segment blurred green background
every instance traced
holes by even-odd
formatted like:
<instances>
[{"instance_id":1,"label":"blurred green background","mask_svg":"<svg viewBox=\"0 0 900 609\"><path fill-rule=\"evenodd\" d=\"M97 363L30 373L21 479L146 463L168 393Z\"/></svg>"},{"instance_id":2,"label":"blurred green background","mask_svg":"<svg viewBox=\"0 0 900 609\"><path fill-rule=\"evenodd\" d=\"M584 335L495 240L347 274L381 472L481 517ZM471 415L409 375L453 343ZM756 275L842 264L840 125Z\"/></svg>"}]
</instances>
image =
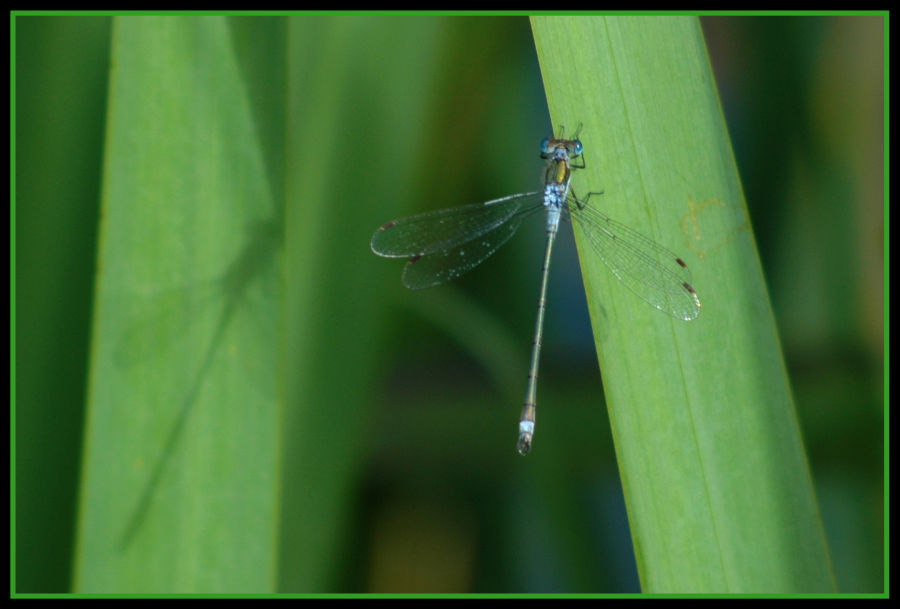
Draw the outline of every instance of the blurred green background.
<instances>
[{"instance_id":1,"label":"blurred green background","mask_svg":"<svg viewBox=\"0 0 900 609\"><path fill-rule=\"evenodd\" d=\"M602 389L572 238L566 234L554 256L539 399L544 412L536 452L523 461L514 451L516 423L526 375L543 242L541 222L534 222L490 261L451 285L410 293L400 284L401 263L379 259L368 250L372 231L387 220L418 211L481 201L534 187L540 166L537 145L552 132L528 19L508 17L359 17L231 18L224 26L235 40L266 30L285 45L285 71L271 87L270 111L277 113L287 99L303 99L285 121L285 174L298 167L310 177L282 194L303 243L287 254L286 335L303 337L286 347L283 436L295 427L316 426L318 441L284 445L278 582L270 590L318 592L637 592L639 587L606 413L589 406ZM883 590L884 180L884 23L881 17L709 17L702 21L782 339L839 588L843 593ZM103 17L18 17L15 21L15 591L69 592L77 566L76 538L94 305L110 76L113 20ZM313 407L291 416L290 399L301 394ZM317 500L296 496L291 481Z\"/></svg>"}]
</instances>

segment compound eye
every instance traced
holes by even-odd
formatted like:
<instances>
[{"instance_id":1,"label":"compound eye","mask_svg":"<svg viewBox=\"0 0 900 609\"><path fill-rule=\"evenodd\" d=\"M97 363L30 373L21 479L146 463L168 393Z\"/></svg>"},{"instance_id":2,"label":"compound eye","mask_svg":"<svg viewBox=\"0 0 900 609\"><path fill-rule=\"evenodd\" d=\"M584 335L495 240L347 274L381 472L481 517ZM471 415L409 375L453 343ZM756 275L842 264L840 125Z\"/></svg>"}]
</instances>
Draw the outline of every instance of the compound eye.
<instances>
[{"instance_id":1,"label":"compound eye","mask_svg":"<svg viewBox=\"0 0 900 609\"><path fill-rule=\"evenodd\" d=\"M574 143L574 156L578 156L582 154L583 152L583 146L580 140L575 140Z\"/></svg>"},{"instance_id":2,"label":"compound eye","mask_svg":"<svg viewBox=\"0 0 900 609\"><path fill-rule=\"evenodd\" d=\"M550 143L550 139L549 138L545 138L541 143L541 149L542 153L547 153L549 150Z\"/></svg>"}]
</instances>

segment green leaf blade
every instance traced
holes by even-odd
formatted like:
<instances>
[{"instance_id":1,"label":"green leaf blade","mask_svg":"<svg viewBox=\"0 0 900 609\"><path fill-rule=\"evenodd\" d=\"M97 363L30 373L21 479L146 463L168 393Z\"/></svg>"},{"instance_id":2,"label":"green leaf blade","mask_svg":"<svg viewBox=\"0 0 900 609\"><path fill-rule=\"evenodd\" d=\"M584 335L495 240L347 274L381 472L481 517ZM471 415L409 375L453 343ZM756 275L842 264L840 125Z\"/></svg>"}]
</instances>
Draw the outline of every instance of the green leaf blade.
<instances>
[{"instance_id":1,"label":"green leaf blade","mask_svg":"<svg viewBox=\"0 0 900 609\"><path fill-rule=\"evenodd\" d=\"M242 69L246 51L225 18L120 18L115 23L103 203L104 215L99 256L85 460L74 588L84 592L243 592L271 590L275 582L278 470L279 278L281 207L274 197L271 176L282 173L270 160L281 155L280 144L259 121L250 92L259 79L271 84L271 72ZM276 76L284 59L275 54L263 61ZM261 36L272 22L256 21ZM274 90L275 104L284 91Z\"/></svg>"},{"instance_id":2,"label":"green leaf blade","mask_svg":"<svg viewBox=\"0 0 900 609\"><path fill-rule=\"evenodd\" d=\"M553 120L571 129L581 121L588 168L575 177L576 192L600 191L603 211L679 254L693 270L693 285L704 304L699 319L688 323L672 320L647 306L616 281L584 241L578 244L642 586L647 592L833 592L833 575L776 330L730 146L698 22L688 18L616 18L535 18L533 26Z\"/></svg>"}]
</instances>

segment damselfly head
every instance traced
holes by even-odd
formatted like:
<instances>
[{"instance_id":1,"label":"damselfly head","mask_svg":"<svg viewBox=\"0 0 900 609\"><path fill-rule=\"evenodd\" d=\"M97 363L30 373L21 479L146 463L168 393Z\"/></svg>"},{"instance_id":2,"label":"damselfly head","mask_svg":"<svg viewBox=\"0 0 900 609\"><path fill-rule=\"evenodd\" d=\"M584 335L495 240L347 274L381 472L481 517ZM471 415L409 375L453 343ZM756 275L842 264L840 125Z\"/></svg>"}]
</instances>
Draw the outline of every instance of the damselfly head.
<instances>
[{"instance_id":1,"label":"damselfly head","mask_svg":"<svg viewBox=\"0 0 900 609\"><path fill-rule=\"evenodd\" d=\"M579 123L578 127L570 139L565 137L565 126L560 126L557 137L544 139L541 143L541 154L542 158L560 158L564 155L571 159L580 156L583 152L583 145L578 138L583 127L583 123Z\"/></svg>"},{"instance_id":2,"label":"damselfly head","mask_svg":"<svg viewBox=\"0 0 900 609\"><path fill-rule=\"evenodd\" d=\"M575 158L579 156L583 153L583 145L580 140L570 140L558 138L554 139L546 138L541 143L541 158L554 158L561 159L565 157L571 158Z\"/></svg>"}]
</instances>

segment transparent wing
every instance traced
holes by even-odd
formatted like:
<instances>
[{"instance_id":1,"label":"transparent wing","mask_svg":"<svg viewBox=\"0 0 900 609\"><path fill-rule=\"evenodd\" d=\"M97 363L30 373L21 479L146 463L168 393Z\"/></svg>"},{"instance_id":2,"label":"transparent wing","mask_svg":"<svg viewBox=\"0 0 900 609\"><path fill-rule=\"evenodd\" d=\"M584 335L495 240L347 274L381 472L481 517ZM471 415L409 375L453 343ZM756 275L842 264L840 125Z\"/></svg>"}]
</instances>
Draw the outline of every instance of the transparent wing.
<instances>
[{"instance_id":1,"label":"transparent wing","mask_svg":"<svg viewBox=\"0 0 900 609\"><path fill-rule=\"evenodd\" d=\"M689 321L694 319L700 314L701 302L691 283L691 274L685 263L675 254L634 230L583 203L571 202L569 208L575 226L587 239L593 250L607 265L615 276L638 296L656 308L680 320Z\"/></svg>"},{"instance_id":2,"label":"transparent wing","mask_svg":"<svg viewBox=\"0 0 900 609\"><path fill-rule=\"evenodd\" d=\"M542 206L541 192L533 192L513 195L483 203L428 212L388 222L377 230L370 241L373 252L385 257L409 258L427 256L436 252L446 252L493 231L519 213L533 211Z\"/></svg>"},{"instance_id":3,"label":"transparent wing","mask_svg":"<svg viewBox=\"0 0 900 609\"><path fill-rule=\"evenodd\" d=\"M422 256L412 257L404 268L402 279L405 286L410 289L422 289L434 286L456 278L477 266L490 256L513 236L525 218L542 208L543 204L536 206L530 206L521 210L499 225L475 238L445 250L441 250Z\"/></svg>"}]
</instances>

